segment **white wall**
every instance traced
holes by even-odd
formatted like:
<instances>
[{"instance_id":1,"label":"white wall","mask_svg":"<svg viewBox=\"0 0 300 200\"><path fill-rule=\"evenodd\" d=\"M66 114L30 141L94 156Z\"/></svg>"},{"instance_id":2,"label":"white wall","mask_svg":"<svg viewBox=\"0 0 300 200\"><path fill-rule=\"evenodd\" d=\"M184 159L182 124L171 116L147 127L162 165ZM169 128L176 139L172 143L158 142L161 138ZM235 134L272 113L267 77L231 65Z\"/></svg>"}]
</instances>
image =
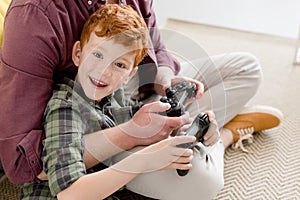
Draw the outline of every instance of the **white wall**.
<instances>
[{"instance_id":1,"label":"white wall","mask_svg":"<svg viewBox=\"0 0 300 200\"><path fill-rule=\"evenodd\" d=\"M158 22L161 26L168 17L178 19L186 20L192 22L208 24L243 30L256 32L282 36L285 37L297 38L300 25L300 0L154 0L154 8L157 12ZM185 5L180 4L185 1Z\"/></svg>"}]
</instances>

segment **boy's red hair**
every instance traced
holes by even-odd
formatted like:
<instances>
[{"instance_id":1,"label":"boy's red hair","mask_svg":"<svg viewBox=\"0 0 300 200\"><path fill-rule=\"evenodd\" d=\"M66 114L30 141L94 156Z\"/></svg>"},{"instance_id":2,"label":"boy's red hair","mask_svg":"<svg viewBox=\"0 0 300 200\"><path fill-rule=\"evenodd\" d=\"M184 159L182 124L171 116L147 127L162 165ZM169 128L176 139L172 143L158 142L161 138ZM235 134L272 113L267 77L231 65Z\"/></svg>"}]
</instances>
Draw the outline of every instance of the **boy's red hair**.
<instances>
[{"instance_id":1,"label":"boy's red hair","mask_svg":"<svg viewBox=\"0 0 300 200\"><path fill-rule=\"evenodd\" d=\"M147 53L147 44L148 46L147 37L147 27L144 21L137 13L137 12L127 5L125 6L120 6L116 4L109 4L104 6L99 9L89 17L84 26L81 35L80 41L81 45L81 49L89 40L91 33L94 32L99 37L111 38L117 42L127 47L133 47L135 53L136 51L135 66L137 66L143 59Z\"/></svg>"}]
</instances>

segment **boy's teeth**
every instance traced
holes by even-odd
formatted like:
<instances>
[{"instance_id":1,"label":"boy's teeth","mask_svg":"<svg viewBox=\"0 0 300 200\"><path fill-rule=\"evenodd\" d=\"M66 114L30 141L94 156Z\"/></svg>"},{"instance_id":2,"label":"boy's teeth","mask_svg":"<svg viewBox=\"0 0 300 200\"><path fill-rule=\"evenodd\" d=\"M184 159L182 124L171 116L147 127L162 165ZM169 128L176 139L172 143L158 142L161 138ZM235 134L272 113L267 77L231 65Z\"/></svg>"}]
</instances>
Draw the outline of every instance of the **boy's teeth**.
<instances>
[{"instance_id":1,"label":"boy's teeth","mask_svg":"<svg viewBox=\"0 0 300 200\"><path fill-rule=\"evenodd\" d=\"M100 85L105 85L101 82L96 80L94 80L96 83Z\"/></svg>"},{"instance_id":2,"label":"boy's teeth","mask_svg":"<svg viewBox=\"0 0 300 200\"><path fill-rule=\"evenodd\" d=\"M105 86L106 84L96 79L92 78L93 81L98 85Z\"/></svg>"}]
</instances>

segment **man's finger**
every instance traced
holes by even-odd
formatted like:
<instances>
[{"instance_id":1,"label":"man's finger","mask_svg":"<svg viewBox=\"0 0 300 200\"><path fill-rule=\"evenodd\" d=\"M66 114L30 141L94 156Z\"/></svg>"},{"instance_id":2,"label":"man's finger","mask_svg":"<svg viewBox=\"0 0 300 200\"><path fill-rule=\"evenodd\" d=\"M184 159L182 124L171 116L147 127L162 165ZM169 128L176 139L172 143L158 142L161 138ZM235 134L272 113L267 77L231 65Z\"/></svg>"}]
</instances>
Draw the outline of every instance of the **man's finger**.
<instances>
[{"instance_id":1,"label":"man's finger","mask_svg":"<svg viewBox=\"0 0 300 200\"><path fill-rule=\"evenodd\" d=\"M202 95L204 92L204 87L203 83L199 82L197 85L197 88L196 99L199 99Z\"/></svg>"}]
</instances>

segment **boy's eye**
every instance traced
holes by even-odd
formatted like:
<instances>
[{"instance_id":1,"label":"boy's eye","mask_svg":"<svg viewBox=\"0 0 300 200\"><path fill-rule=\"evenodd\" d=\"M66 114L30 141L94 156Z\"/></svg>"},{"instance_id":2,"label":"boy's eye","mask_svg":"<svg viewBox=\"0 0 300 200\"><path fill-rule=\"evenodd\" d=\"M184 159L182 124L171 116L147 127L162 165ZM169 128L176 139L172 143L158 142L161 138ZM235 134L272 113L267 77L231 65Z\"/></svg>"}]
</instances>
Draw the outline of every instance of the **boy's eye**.
<instances>
[{"instance_id":1,"label":"boy's eye","mask_svg":"<svg viewBox=\"0 0 300 200\"><path fill-rule=\"evenodd\" d=\"M119 68L126 68L126 66L122 63L115 63L115 65Z\"/></svg>"},{"instance_id":2,"label":"boy's eye","mask_svg":"<svg viewBox=\"0 0 300 200\"><path fill-rule=\"evenodd\" d=\"M94 52L93 54L96 58L103 59L103 55L102 54L98 52Z\"/></svg>"}]
</instances>

